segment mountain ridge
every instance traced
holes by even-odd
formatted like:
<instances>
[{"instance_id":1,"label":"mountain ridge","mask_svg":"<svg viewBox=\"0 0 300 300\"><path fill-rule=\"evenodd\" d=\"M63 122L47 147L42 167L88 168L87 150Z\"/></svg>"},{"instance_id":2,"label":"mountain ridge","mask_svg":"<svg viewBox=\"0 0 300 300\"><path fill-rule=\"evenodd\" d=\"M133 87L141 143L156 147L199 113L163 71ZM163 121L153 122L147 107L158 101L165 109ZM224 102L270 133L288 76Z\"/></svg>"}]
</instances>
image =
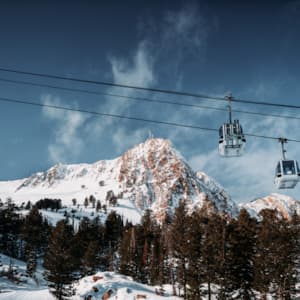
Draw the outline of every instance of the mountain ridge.
<instances>
[{"instance_id":1,"label":"mountain ridge","mask_svg":"<svg viewBox=\"0 0 300 300\"><path fill-rule=\"evenodd\" d=\"M57 164L43 172L38 172L26 178L13 181L0 181L0 198L11 198L18 203L30 201L35 202L42 198L60 198L64 204L71 204L72 199L82 200L92 194L103 203L107 203L107 193L112 193L117 199L119 205L115 209L127 208L127 212L122 212L123 216L131 211L135 213L135 218L142 215L146 209L151 209L159 221L163 220L167 214L172 214L177 206L180 200L185 200L191 210L204 207L210 211L224 212L231 216L237 215L238 211L237 205L232 201L229 195L222 186L203 172L194 172L183 157L168 140L155 138L147 140L126 151L123 155L112 160L101 160L91 164L73 164L69 165Z\"/></svg>"},{"instance_id":2,"label":"mountain ridge","mask_svg":"<svg viewBox=\"0 0 300 300\"><path fill-rule=\"evenodd\" d=\"M127 150L123 155L111 160L102 160L89 164L85 163L77 164L57 164L43 172L37 172L26 178L17 180L0 182L0 199L12 198L18 204L29 201L33 203L44 198L62 199L63 205L71 205L73 199L77 199L77 203L82 205L85 198L92 195L104 205L110 206L108 198L116 197L118 205L111 208L136 224L146 209L151 209L159 222L164 220L167 215L172 215L180 200L186 201L190 211L197 209L204 209L209 213L214 212L225 213L232 217L237 216L239 209L224 188L212 178L201 171L195 172L179 152L175 149L170 141L163 139L156 138L147 140ZM300 205L298 201L288 196L277 194L271 194L265 197L258 198L241 205L240 208L245 208L252 216L259 217L259 212L265 208L275 209L285 218L290 217L294 209L300 214Z\"/></svg>"},{"instance_id":3,"label":"mountain ridge","mask_svg":"<svg viewBox=\"0 0 300 300\"><path fill-rule=\"evenodd\" d=\"M286 219L290 219L295 212L300 216L300 202L297 200L289 196L276 193L272 193L264 197L257 198L247 203L240 205L240 208L245 208L249 213L252 217L260 218L260 212L264 209L269 209L276 210L278 215L279 216Z\"/></svg>"}]
</instances>

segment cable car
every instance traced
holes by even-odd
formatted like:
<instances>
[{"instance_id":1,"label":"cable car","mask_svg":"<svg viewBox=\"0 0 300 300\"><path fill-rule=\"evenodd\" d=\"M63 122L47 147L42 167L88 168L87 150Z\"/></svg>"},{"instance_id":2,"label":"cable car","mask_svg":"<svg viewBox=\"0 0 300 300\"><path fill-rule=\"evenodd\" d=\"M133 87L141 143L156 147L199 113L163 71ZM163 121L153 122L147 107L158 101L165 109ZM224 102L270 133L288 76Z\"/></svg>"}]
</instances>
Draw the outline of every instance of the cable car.
<instances>
[{"instance_id":1,"label":"cable car","mask_svg":"<svg viewBox=\"0 0 300 300\"><path fill-rule=\"evenodd\" d=\"M277 164L277 166L275 170L275 177L274 181L275 185L278 189L290 189L295 187L298 182L300 178L300 170L298 164L296 160L292 160L286 159L285 154L286 150L284 148L284 143L287 143L287 139L282 138L278 139L282 146L282 157L283 157Z\"/></svg>"},{"instance_id":2,"label":"cable car","mask_svg":"<svg viewBox=\"0 0 300 300\"><path fill-rule=\"evenodd\" d=\"M234 123L225 123L220 127L219 132L219 154L222 156L229 156L227 157L236 156L240 156L243 154L244 148L246 141L245 137L244 137L242 128L238 120L234 120Z\"/></svg>"},{"instance_id":3,"label":"cable car","mask_svg":"<svg viewBox=\"0 0 300 300\"><path fill-rule=\"evenodd\" d=\"M233 96L230 95L226 97L229 102L228 109L229 107L229 122L222 125L219 130L219 153L221 156L228 157L240 156L243 154L244 148L246 141L243 131L242 127L239 122L239 120L235 120L232 124L231 101Z\"/></svg>"}]
</instances>

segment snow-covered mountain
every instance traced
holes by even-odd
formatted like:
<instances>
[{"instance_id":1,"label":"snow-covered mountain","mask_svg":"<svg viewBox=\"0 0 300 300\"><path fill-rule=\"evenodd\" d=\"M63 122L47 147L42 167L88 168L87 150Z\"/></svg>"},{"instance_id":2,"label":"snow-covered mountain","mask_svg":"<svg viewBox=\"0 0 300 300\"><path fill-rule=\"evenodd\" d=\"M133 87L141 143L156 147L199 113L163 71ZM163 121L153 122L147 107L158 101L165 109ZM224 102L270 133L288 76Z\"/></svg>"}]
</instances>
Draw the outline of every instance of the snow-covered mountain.
<instances>
[{"instance_id":1,"label":"snow-covered mountain","mask_svg":"<svg viewBox=\"0 0 300 300\"><path fill-rule=\"evenodd\" d=\"M277 211L279 216L281 216L284 218L288 219L294 214L295 210L297 214L300 215L300 203L296 200L291 197L280 194L274 193L265 197L256 199L248 203L242 205L241 207L245 208L253 217L258 217L260 212L264 209L272 209Z\"/></svg>"},{"instance_id":2,"label":"snow-covered mountain","mask_svg":"<svg viewBox=\"0 0 300 300\"><path fill-rule=\"evenodd\" d=\"M104 204L108 194L116 196L118 204L116 210L126 217L131 214L132 218L137 218L142 215L145 209L151 208L159 220L163 219L167 213L172 213L181 199L186 199L191 209L195 207L204 207L211 211L225 211L230 215L236 215L238 211L237 207L222 187L207 175L201 172L195 173L181 155L176 151L168 140L160 139L150 139L129 150L120 157L113 160L103 160L90 164L56 165L44 172L40 172L21 180L0 182L0 198L4 199L10 197L19 204L29 201L34 202L43 198L60 198L64 204L71 205L73 198L77 199L77 203L83 203L83 198L93 195Z\"/></svg>"}]
</instances>

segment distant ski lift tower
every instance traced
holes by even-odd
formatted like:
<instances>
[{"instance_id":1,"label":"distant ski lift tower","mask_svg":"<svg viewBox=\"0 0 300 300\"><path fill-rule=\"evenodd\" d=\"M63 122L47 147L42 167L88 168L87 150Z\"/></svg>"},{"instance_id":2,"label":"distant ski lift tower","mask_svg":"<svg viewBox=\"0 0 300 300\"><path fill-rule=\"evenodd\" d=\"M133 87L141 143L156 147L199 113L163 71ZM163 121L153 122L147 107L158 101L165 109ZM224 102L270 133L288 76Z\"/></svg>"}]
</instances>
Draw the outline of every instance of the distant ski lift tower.
<instances>
[{"instance_id":1,"label":"distant ski lift tower","mask_svg":"<svg viewBox=\"0 0 300 300\"><path fill-rule=\"evenodd\" d=\"M278 161L277 166L275 172L275 176L274 180L275 186L279 189L291 189L295 187L299 180L300 176L300 172L297 161L293 160L287 159L285 153L287 152L284 148L284 144L288 142L286 138L279 138L279 141L281 144L282 159Z\"/></svg>"},{"instance_id":2,"label":"distant ski lift tower","mask_svg":"<svg viewBox=\"0 0 300 300\"><path fill-rule=\"evenodd\" d=\"M230 157L241 156L243 153L246 140L244 136L242 127L239 123L239 120L234 120L232 123L232 114L231 105L233 98L231 94L225 97L228 101L229 118L228 123L224 123L219 130L219 155L226 157Z\"/></svg>"}]
</instances>

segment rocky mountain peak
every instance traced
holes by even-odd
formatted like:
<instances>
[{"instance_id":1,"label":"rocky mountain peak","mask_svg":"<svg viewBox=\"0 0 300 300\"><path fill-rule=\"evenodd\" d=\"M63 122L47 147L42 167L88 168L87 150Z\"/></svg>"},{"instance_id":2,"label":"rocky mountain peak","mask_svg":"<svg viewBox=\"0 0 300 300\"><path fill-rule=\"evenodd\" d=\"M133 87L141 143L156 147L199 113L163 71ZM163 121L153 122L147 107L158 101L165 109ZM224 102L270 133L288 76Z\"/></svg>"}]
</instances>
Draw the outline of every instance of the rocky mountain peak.
<instances>
[{"instance_id":1,"label":"rocky mountain peak","mask_svg":"<svg viewBox=\"0 0 300 300\"><path fill-rule=\"evenodd\" d=\"M211 211L225 211L231 215L237 214L237 208L223 188L212 179L203 173L196 174L191 168L179 152L175 150L170 141L161 139L150 139L143 143L126 152L120 159L120 171L118 180L123 184L126 192L131 189L135 194L136 204L139 209L143 209L151 207L156 214L158 219L163 219L167 213L172 213L177 206L180 200L186 201L192 210L196 207L200 208L205 206Z\"/></svg>"},{"instance_id":2,"label":"rocky mountain peak","mask_svg":"<svg viewBox=\"0 0 300 300\"><path fill-rule=\"evenodd\" d=\"M242 205L251 215L255 217L259 217L259 213L264 209L269 209L276 210L279 216L288 220L295 212L300 215L300 205L299 201L298 201L293 198L289 196L276 193L273 193L265 197L256 199L248 203Z\"/></svg>"},{"instance_id":3,"label":"rocky mountain peak","mask_svg":"<svg viewBox=\"0 0 300 300\"><path fill-rule=\"evenodd\" d=\"M167 214L172 214L178 205L180 200L186 201L190 210L203 208L210 212L224 212L229 215L237 215L238 211L237 207L223 188L211 178L202 172L194 172L187 162L168 140L156 138L149 139L125 152L122 156L113 160L96 162L92 164L56 165L44 172L40 172L22 180L0 184L6 192L4 197L8 196L21 201L38 200L45 197L62 199L63 203L70 203L73 198L81 199L93 195L99 200L106 204L108 194L117 198L117 206L113 208L123 215L128 214L142 215L145 209L152 209L158 220L163 220Z\"/></svg>"}]
</instances>

